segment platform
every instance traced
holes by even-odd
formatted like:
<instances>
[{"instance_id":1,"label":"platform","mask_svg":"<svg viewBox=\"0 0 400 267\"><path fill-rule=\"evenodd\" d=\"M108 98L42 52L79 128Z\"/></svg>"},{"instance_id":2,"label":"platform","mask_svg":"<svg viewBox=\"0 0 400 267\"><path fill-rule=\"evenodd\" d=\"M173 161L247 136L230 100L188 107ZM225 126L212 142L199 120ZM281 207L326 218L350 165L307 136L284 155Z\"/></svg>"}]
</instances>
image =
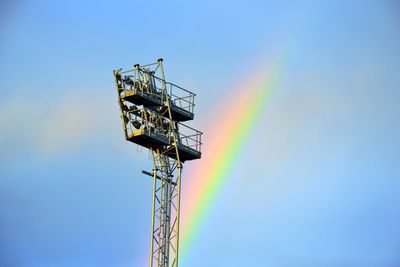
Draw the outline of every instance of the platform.
<instances>
[{"instance_id":1,"label":"platform","mask_svg":"<svg viewBox=\"0 0 400 267\"><path fill-rule=\"evenodd\" d=\"M161 92L160 94L146 93L139 89L134 88L130 90L124 90L121 98L133 104L138 105L142 105L146 107L150 108L154 110L156 109L162 113L166 113L168 109L166 101L162 102ZM178 106L171 101L170 103L171 107L171 111L172 119L176 121L181 122L191 120L194 118L194 114L187 110ZM166 118L170 115L166 114Z\"/></svg>"},{"instance_id":2,"label":"platform","mask_svg":"<svg viewBox=\"0 0 400 267\"><path fill-rule=\"evenodd\" d=\"M176 121L181 122L192 120L194 119L194 114L184 109L179 107L172 103L171 104L171 113L172 119ZM167 112L167 108L168 109L166 105L163 105L161 109L161 112Z\"/></svg>"},{"instance_id":3,"label":"platform","mask_svg":"<svg viewBox=\"0 0 400 267\"><path fill-rule=\"evenodd\" d=\"M161 149L171 158L177 159L176 150L170 148L173 144L173 139L168 138L165 136L143 128L131 132L133 133L128 136L128 140L134 143L144 147L148 148L152 147ZM189 146L179 143L178 148L180 159L183 162L190 160L201 159L201 152Z\"/></svg>"},{"instance_id":4,"label":"platform","mask_svg":"<svg viewBox=\"0 0 400 267\"><path fill-rule=\"evenodd\" d=\"M157 94L146 93L139 89L134 88L130 90L124 90L122 96L121 94L121 98L131 103L138 105L142 105L147 107L152 106L162 106L161 95Z\"/></svg>"}]
</instances>

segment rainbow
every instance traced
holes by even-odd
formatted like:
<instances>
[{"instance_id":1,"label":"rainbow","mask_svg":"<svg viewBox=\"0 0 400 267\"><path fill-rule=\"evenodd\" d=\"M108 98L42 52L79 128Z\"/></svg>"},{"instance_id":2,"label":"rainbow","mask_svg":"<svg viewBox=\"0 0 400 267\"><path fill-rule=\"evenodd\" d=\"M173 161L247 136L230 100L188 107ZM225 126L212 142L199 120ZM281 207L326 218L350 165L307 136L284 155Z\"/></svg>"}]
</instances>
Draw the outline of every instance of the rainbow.
<instances>
[{"instance_id":1,"label":"rainbow","mask_svg":"<svg viewBox=\"0 0 400 267\"><path fill-rule=\"evenodd\" d=\"M280 68L275 64L261 69L261 71L253 72L251 78L240 86L233 90L231 96L213 115L216 113L216 117L212 118L212 123L205 130L205 143L202 149L203 158L195 162L186 177L190 178L190 183L185 185L182 202L182 232L180 246L180 252L181 258L185 256L187 250L191 245L200 231L201 227L207 216L219 192L223 187L229 178L232 169L245 145L247 140L264 110L270 97L271 91L277 80Z\"/></svg>"}]
</instances>

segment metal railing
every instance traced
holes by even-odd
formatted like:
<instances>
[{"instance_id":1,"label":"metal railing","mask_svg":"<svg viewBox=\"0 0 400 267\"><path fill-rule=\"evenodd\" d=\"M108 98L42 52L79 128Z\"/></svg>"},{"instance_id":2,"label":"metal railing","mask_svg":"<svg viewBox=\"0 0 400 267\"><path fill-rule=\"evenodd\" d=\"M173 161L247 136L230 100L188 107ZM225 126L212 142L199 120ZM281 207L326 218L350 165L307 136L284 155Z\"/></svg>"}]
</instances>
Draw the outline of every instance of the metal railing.
<instances>
[{"instance_id":1,"label":"metal railing","mask_svg":"<svg viewBox=\"0 0 400 267\"><path fill-rule=\"evenodd\" d=\"M202 142L201 138L203 133L195 129L183 124L179 123L179 138L180 144L181 144L194 150L198 152L201 152L201 148Z\"/></svg>"},{"instance_id":2,"label":"metal railing","mask_svg":"<svg viewBox=\"0 0 400 267\"><path fill-rule=\"evenodd\" d=\"M168 140L168 142L173 142L173 136L177 135L177 140L178 144L183 145L189 148L198 152L201 152L201 147L202 143L201 138L202 132L199 131L184 124L180 123L176 124L178 125L179 133L177 134L171 121L162 117L157 115L154 111L142 107L133 106L125 106L124 111L126 117L124 119L125 124L125 128L129 137L133 137L134 131L141 129L148 131Z\"/></svg>"},{"instance_id":3,"label":"metal railing","mask_svg":"<svg viewBox=\"0 0 400 267\"><path fill-rule=\"evenodd\" d=\"M195 94L179 86L169 82L166 82L167 90L169 94L172 104L178 107L191 113L194 113L194 106L195 108L194 100Z\"/></svg>"},{"instance_id":4,"label":"metal railing","mask_svg":"<svg viewBox=\"0 0 400 267\"><path fill-rule=\"evenodd\" d=\"M170 133L172 129L172 124L166 119L161 116L159 116L151 110L148 110L143 107L139 107L132 105L125 110L126 118L123 119L125 123L128 136L132 136L135 131L141 129L154 133L162 137L169 139L170 137Z\"/></svg>"},{"instance_id":5,"label":"metal railing","mask_svg":"<svg viewBox=\"0 0 400 267\"><path fill-rule=\"evenodd\" d=\"M137 93L149 96L160 101L162 105L168 97L172 105L184 110L193 114L195 105L194 103L194 99L196 95L192 92L172 83L166 81L156 76L150 72L146 72L141 69L137 70L131 70L118 72L120 76L120 86L121 90L120 95L124 98L129 91L133 90Z\"/></svg>"},{"instance_id":6,"label":"metal railing","mask_svg":"<svg viewBox=\"0 0 400 267\"><path fill-rule=\"evenodd\" d=\"M136 79L131 75L125 75L122 80L122 87L123 91L121 93L121 97L125 97L129 92L130 91L134 90L136 94L145 95L157 100L158 100L161 104L165 98L166 100L166 96L163 92L162 88L158 87L151 83Z\"/></svg>"}]
</instances>

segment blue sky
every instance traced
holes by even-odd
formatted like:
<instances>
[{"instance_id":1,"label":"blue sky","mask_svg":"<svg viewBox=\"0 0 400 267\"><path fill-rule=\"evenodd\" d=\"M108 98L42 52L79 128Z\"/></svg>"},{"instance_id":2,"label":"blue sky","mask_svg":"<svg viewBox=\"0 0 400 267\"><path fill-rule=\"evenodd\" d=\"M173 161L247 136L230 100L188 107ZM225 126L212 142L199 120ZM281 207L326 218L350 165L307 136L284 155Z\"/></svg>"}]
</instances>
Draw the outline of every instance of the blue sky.
<instances>
[{"instance_id":1,"label":"blue sky","mask_svg":"<svg viewBox=\"0 0 400 267\"><path fill-rule=\"evenodd\" d=\"M400 263L400 209L399 114L400 25L399 6L395 1L245 1L157 2L107 1L87 2L75 1L61 2L34 0L0 6L0 91L0 265L7 267L115 267L142 266L146 262L149 244L151 180L140 174L140 170L152 168L146 151L137 154L137 147L123 140L112 74L113 69L151 62L160 57L164 57L167 78L197 93L196 119L190 125L205 131L205 137L219 133L217 129L207 128L224 97L258 65L265 63L277 49L282 51L282 71L264 112L193 244L184 256L181 266L360 267L397 267ZM185 169L196 163L187 163Z\"/></svg>"}]
</instances>

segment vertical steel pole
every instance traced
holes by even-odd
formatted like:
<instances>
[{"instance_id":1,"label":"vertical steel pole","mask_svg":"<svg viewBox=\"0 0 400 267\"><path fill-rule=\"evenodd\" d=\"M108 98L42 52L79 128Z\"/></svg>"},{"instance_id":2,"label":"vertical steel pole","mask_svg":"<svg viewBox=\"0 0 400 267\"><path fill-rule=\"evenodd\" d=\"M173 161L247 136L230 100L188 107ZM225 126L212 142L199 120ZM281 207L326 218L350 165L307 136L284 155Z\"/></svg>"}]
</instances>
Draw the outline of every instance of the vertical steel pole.
<instances>
[{"instance_id":1,"label":"vertical steel pole","mask_svg":"<svg viewBox=\"0 0 400 267\"><path fill-rule=\"evenodd\" d=\"M168 99L167 97L168 93L167 95L167 90L165 78L165 75L163 67L163 59L161 58L157 60L160 70L161 74L163 89L162 97L162 101L164 101L164 97L166 99Z\"/></svg>"},{"instance_id":2,"label":"vertical steel pole","mask_svg":"<svg viewBox=\"0 0 400 267\"><path fill-rule=\"evenodd\" d=\"M151 230L150 249L150 253L149 266L152 267L153 267L153 255L154 231L155 210L156 186L157 180L156 163L154 155L154 151L152 147L150 147L150 152L152 156L153 168L153 188L152 207L152 213Z\"/></svg>"},{"instance_id":3,"label":"vertical steel pole","mask_svg":"<svg viewBox=\"0 0 400 267\"><path fill-rule=\"evenodd\" d=\"M180 234L179 236L180 222L180 205L181 187L181 181L182 165L179 159L178 158L178 169L177 178L178 194L177 199L178 197L177 204L177 212L176 210L177 216L177 220L176 243L176 267L178 267L179 259L179 242ZM178 157L179 158L179 154Z\"/></svg>"},{"instance_id":4,"label":"vertical steel pole","mask_svg":"<svg viewBox=\"0 0 400 267\"><path fill-rule=\"evenodd\" d=\"M174 127L170 127L173 131L174 146L176 151L178 168L177 180L178 192L177 199L178 197L177 204L177 209L176 214L177 218L176 233L176 256L175 254L176 260L176 266L178 266L179 244L179 235L180 213L180 206L181 184L181 167L182 165L179 157L178 144L179 136L179 132L178 123L173 123L171 111L171 106L169 98L166 98L166 102L168 110L168 113L171 125L176 126ZM165 94L168 95L166 91L165 75L164 72L162 63L163 59L159 59L157 64L159 64L163 82Z\"/></svg>"},{"instance_id":5,"label":"vertical steel pole","mask_svg":"<svg viewBox=\"0 0 400 267\"><path fill-rule=\"evenodd\" d=\"M166 184L165 197L166 208L165 213L166 211L165 218L165 235L166 241L165 252L167 256L166 259L166 267L170 266L169 265L169 249L171 240L170 239L170 233L171 205L171 201L172 201L170 193L171 187L171 183L170 179L171 174L170 170L171 170L168 157L165 155L163 155L163 159L165 167L165 172L164 176Z\"/></svg>"}]
</instances>

